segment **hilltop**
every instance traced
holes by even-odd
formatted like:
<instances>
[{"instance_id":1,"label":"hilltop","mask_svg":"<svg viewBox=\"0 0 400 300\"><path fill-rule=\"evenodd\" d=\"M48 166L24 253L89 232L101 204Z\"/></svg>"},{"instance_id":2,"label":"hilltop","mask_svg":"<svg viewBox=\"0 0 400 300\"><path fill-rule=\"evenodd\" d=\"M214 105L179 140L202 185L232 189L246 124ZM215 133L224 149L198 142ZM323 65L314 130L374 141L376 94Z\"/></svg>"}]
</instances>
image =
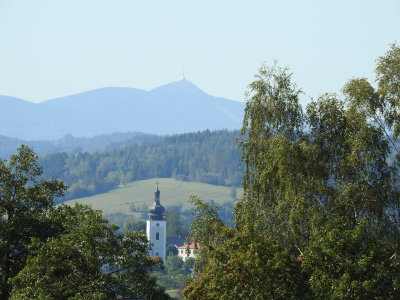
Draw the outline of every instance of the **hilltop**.
<instances>
[{"instance_id":1,"label":"hilltop","mask_svg":"<svg viewBox=\"0 0 400 300\"><path fill-rule=\"evenodd\" d=\"M142 207L148 208L154 201L154 197L153 192L158 181L161 193L161 203L165 206L172 206L176 205L180 206L184 209L188 209L191 207L188 203L189 195L195 194L207 200L212 200L220 204L227 202L233 201L231 197L231 192L232 188L196 182L186 182L177 180L170 178L159 178L157 179L142 180L128 183L124 186L113 189L105 193L99 194L93 196L75 199L64 202L64 204L71 205L77 202L83 204L91 205L95 209L101 210L105 214L119 213L130 214L134 214L131 210L132 205L139 209ZM243 190L242 188L237 188L237 198L241 197Z\"/></svg>"}]
</instances>

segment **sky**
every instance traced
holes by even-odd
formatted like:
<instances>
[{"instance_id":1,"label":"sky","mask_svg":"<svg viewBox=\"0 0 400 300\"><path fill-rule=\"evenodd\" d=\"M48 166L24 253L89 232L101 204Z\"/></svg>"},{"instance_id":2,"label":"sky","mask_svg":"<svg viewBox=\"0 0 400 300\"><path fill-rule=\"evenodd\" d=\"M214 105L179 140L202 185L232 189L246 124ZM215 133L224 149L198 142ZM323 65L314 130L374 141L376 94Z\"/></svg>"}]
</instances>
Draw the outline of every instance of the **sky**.
<instances>
[{"instance_id":1,"label":"sky","mask_svg":"<svg viewBox=\"0 0 400 300\"><path fill-rule=\"evenodd\" d=\"M392 43L400 44L400 0L326 0L279 1L261 0L212 0L193 1L187 0L20 0L0 0L0 95L14 96L33 102L38 102L103 87L114 86L129 87L147 90L181 79L184 71L185 78L209 94L244 102L244 93L262 64L272 65L275 59L279 65L289 68L298 87L304 91L303 102L327 92L340 92L346 81L354 77L365 77L374 81L375 60L386 52Z\"/></svg>"}]
</instances>

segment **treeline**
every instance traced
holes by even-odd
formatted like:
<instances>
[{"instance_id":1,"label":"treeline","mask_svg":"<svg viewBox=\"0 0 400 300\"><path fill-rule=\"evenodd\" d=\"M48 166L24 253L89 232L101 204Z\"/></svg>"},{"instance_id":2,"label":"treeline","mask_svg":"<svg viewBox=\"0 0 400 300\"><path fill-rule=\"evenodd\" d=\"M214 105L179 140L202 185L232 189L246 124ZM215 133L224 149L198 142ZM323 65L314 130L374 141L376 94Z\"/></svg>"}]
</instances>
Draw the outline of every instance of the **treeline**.
<instances>
[{"instance_id":1,"label":"treeline","mask_svg":"<svg viewBox=\"0 0 400 300\"><path fill-rule=\"evenodd\" d=\"M212 132L207 130L202 132L182 134L164 137L160 140L147 143L138 143L105 153L80 153L72 155L65 153L54 153L41 157L39 163L43 167L44 177L51 177L60 179L69 187L63 200L78 198L100 193L132 181L154 178L174 178L186 181L193 181L226 186L240 186L243 170L240 160L240 153L235 139L240 135L238 131L221 130Z\"/></svg>"},{"instance_id":2,"label":"treeline","mask_svg":"<svg viewBox=\"0 0 400 300\"><path fill-rule=\"evenodd\" d=\"M12 154L14 154L17 148L22 144L27 145L33 149L37 154L41 155L59 152L65 152L71 154L76 154L82 152L104 152L111 151L125 145L148 143L154 142L163 138L161 136L136 132L126 132L124 133L116 133L100 135L88 138L84 137L74 137L71 135L66 135L59 139L51 141L47 140L26 140L8 137L0 135L0 158L6 158Z\"/></svg>"}]
</instances>

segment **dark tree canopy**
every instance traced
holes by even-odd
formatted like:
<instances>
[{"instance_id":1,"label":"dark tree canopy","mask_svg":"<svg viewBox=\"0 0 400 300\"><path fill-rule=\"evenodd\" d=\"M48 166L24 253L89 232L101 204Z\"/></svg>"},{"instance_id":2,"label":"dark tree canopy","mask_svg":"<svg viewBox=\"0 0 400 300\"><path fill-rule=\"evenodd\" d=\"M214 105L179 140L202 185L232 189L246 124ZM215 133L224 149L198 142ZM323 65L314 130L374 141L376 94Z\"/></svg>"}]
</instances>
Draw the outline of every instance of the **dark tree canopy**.
<instances>
[{"instance_id":1,"label":"dark tree canopy","mask_svg":"<svg viewBox=\"0 0 400 300\"><path fill-rule=\"evenodd\" d=\"M117 233L118 226L109 223L103 219L100 211L95 211L87 206L77 205L73 207L63 206L53 207L53 197L61 197L66 187L60 180L38 180L41 171L37 163L37 158L33 151L22 145L17 154L10 157L9 161L0 160L0 299L117 299L121 297L146 297L146 299L169 299L164 290L158 286L150 274L151 269L162 267L162 261L149 257L147 250L149 246L146 236L141 232L129 232L124 235Z\"/></svg>"},{"instance_id":2,"label":"dark tree canopy","mask_svg":"<svg viewBox=\"0 0 400 300\"><path fill-rule=\"evenodd\" d=\"M159 288L149 272L154 267L162 268L162 262L149 256L147 252L149 246L145 234L141 232L130 232L125 235L116 233L117 226L111 224L102 218L100 211L95 211L87 206L78 205L74 207L62 206L57 208L52 214L52 218L60 222L63 230L61 234L52 237L44 243L34 239L30 246L31 251L26 265L18 275L12 279L13 288L11 299L83 299L116 299L120 297L146 297L146 299L168 299L163 289Z\"/></svg>"},{"instance_id":3,"label":"dark tree canopy","mask_svg":"<svg viewBox=\"0 0 400 300\"><path fill-rule=\"evenodd\" d=\"M28 253L28 245L33 237L43 241L52 235L53 225L46 216L52 209L53 201L53 197L57 196L61 196L66 188L61 181L55 180L37 180L41 174L41 170L37 164L37 158L34 152L29 148L25 146L21 146L16 155L11 155L9 160L0 160L0 299L7 299L11 289L8 280L15 276L25 265Z\"/></svg>"}]
</instances>

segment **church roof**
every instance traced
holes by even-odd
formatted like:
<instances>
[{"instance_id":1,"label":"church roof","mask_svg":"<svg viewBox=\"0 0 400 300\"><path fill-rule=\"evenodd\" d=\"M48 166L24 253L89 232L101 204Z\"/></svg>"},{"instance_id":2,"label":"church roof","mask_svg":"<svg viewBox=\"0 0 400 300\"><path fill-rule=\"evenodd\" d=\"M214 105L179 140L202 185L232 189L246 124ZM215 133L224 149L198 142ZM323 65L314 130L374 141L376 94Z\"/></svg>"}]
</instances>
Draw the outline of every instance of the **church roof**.
<instances>
[{"instance_id":1,"label":"church roof","mask_svg":"<svg viewBox=\"0 0 400 300\"><path fill-rule=\"evenodd\" d=\"M149 208L150 221L151 220L163 220L164 218L165 207L161 205L160 200L160 192L158 188L158 184L157 183L157 188L155 192L154 191L155 198L154 202Z\"/></svg>"}]
</instances>

